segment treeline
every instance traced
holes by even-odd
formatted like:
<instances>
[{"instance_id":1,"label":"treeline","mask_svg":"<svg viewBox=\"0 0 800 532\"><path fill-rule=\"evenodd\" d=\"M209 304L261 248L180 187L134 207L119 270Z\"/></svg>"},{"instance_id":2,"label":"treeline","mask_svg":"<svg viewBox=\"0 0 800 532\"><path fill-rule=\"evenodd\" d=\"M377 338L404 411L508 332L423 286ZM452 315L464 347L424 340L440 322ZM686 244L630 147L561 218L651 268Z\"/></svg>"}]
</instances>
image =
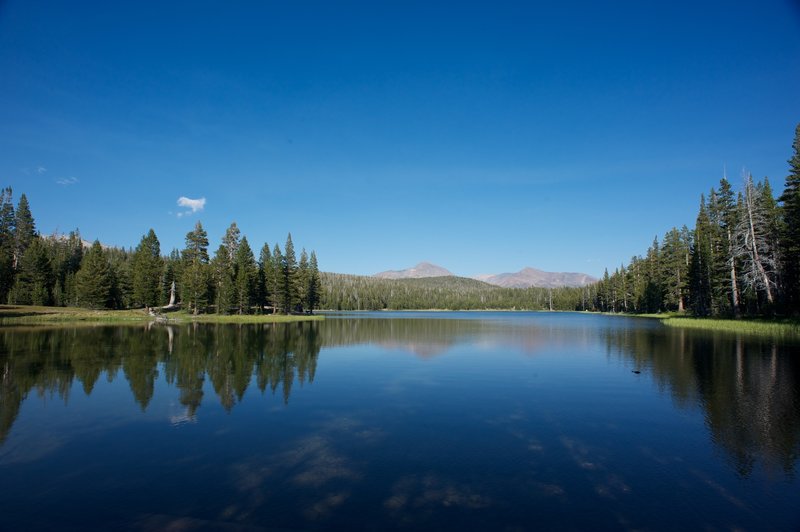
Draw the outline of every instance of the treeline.
<instances>
[{"instance_id":1,"label":"treeline","mask_svg":"<svg viewBox=\"0 0 800 532\"><path fill-rule=\"evenodd\" d=\"M321 279L315 252L308 254L303 248L298 261L290 233L282 251L277 242L272 249L265 243L256 259L246 237L241 235L235 221L227 230L212 259L209 255L207 234L199 221L186 236L185 249L162 256L158 238L151 228L135 249L103 247L97 240L88 247L77 230L65 235L41 236L37 231L27 198L23 193L14 208L11 187L0 191L0 300L12 304L68 306L115 309L161 307L178 308L178 300L192 313L210 312L246 314L256 312L296 313L311 312L319 306Z\"/></svg>"},{"instance_id":2,"label":"treeline","mask_svg":"<svg viewBox=\"0 0 800 532\"><path fill-rule=\"evenodd\" d=\"M724 316L794 314L800 313L800 126L798 124L793 145L794 154L788 162L790 167L784 190L777 202L768 180L755 181L751 175L745 175L743 189L736 194L727 179L723 178L717 188L702 196L694 229L674 228L667 232L660 244L656 238L644 257L638 256L611 274L607 272L597 284L593 306L600 311L641 313L690 310L696 316Z\"/></svg>"},{"instance_id":3,"label":"treeline","mask_svg":"<svg viewBox=\"0 0 800 532\"><path fill-rule=\"evenodd\" d=\"M403 310L426 309L471 310L493 309L512 310L587 310L595 296L592 288L561 288L557 289L539 288L502 288L472 279L451 276L414 279L383 279L372 277L341 274L323 273L321 308L332 310Z\"/></svg>"}]
</instances>

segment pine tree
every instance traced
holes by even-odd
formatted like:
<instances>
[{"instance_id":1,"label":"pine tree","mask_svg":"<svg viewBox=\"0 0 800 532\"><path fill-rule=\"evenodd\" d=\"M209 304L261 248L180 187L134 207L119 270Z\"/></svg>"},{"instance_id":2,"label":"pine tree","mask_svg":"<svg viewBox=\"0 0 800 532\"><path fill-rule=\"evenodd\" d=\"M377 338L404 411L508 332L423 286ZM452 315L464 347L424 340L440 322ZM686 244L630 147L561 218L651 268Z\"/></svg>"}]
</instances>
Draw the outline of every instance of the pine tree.
<instances>
[{"instance_id":1,"label":"pine tree","mask_svg":"<svg viewBox=\"0 0 800 532\"><path fill-rule=\"evenodd\" d=\"M315 253L313 250L310 255L309 276L308 287L306 293L306 308L308 312L313 314L313 312L319 305L322 290L320 274L318 267L317 258Z\"/></svg>"},{"instance_id":2,"label":"pine tree","mask_svg":"<svg viewBox=\"0 0 800 532\"><path fill-rule=\"evenodd\" d=\"M292 240L290 232L287 237L281 264L282 268L283 286L281 307L284 313L288 314L294 311L299 302L299 293L297 275L297 263Z\"/></svg>"},{"instance_id":3,"label":"pine tree","mask_svg":"<svg viewBox=\"0 0 800 532\"><path fill-rule=\"evenodd\" d=\"M12 302L17 304L48 305L52 304L53 273L52 266L47 247L43 240L37 236L31 240L18 262L17 274L10 298Z\"/></svg>"},{"instance_id":4,"label":"pine tree","mask_svg":"<svg viewBox=\"0 0 800 532\"><path fill-rule=\"evenodd\" d=\"M283 306L284 300L285 285L284 280L284 259L278 244L276 243L273 250L272 257L272 270L273 272L271 288L271 300L273 309L273 313L287 312Z\"/></svg>"},{"instance_id":5,"label":"pine tree","mask_svg":"<svg viewBox=\"0 0 800 532\"><path fill-rule=\"evenodd\" d=\"M660 257L660 248L657 236L648 251L645 263L645 281L644 298L641 305L647 313L658 312L662 310L664 294Z\"/></svg>"},{"instance_id":6,"label":"pine tree","mask_svg":"<svg viewBox=\"0 0 800 532\"><path fill-rule=\"evenodd\" d=\"M133 284L132 261L132 252L123 248L109 248L106 253L110 267L112 282L112 302L109 308L130 308L133 304Z\"/></svg>"},{"instance_id":7,"label":"pine tree","mask_svg":"<svg viewBox=\"0 0 800 532\"><path fill-rule=\"evenodd\" d=\"M57 306L77 305L77 295L75 291L74 278L80 267L83 256L83 243L79 233L76 229L70 232L66 237L55 237L47 241L49 246L53 272L55 280L53 290L53 304Z\"/></svg>"},{"instance_id":8,"label":"pine tree","mask_svg":"<svg viewBox=\"0 0 800 532\"><path fill-rule=\"evenodd\" d=\"M240 231L235 221L232 223L227 230L222 240L222 244L228 252L228 260L230 264L234 264L240 243Z\"/></svg>"},{"instance_id":9,"label":"pine tree","mask_svg":"<svg viewBox=\"0 0 800 532\"><path fill-rule=\"evenodd\" d=\"M239 314L249 314L252 306L256 299L257 289L258 268L253 254L246 237L243 237L237 250L236 261L236 290L238 310Z\"/></svg>"},{"instance_id":10,"label":"pine tree","mask_svg":"<svg viewBox=\"0 0 800 532\"><path fill-rule=\"evenodd\" d=\"M187 233L185 248L183 252L184 269L182 279L182 298L185 302L189 310L195 314L199 314L201 308L205 308L208 302L209 291L208 258L208 236L198 220L193 231Z\"/></svg>"},{"instance_id":11,"label":"pine tree","mask_svg":"<svg viewBox=\"0 0 800 532\"><path fill-rule=\"evenodd\" d=\"M214 287L214 294L218 313L223 314L229 314L236 303L235 284L234 279L235 273L234 264L231 260L229 251L226 245L221 244L215 253L214 259L211 262L211 268Z\"/></svg>"},{"instance_id":12,"label":"pine tree","mask_svg":"<svg viewBox=\"0 0 800 532\"><path fill-rule=\"evenodd\" d=\"M91 308L111 308L113 304L112 295L113 276L109 262L99 241L95 240L88 252L84 255L82 265L76 276L76 286L79 305Z\"/></svg>"},{"instance_id":13,"label":"pine tree","mask_svg":"<svg viewBox=\"0 0 800 532\"><path fill-rule=\"evenodd\" d=\"M36 235L35 224L26 195L23 193L20 197L15 215L15 233L14 268Z\"/></svg>"},{"instance_id":14,"label":"pine tree","mask_svg":"<svg viewBox=\"0 0 800 532\"><path fill-rule=\"evenodd\" d=\"M782 265L782 279L783 289L788 311L795 313L800 312L800 123L795 130L795 135L793 143L793 155L789 160L789 173L786 178L784 190L780 198L783 221L781 235L781 248L780 257Z\"/></svg>"},{"instance_id":15,"label":"pine tree","mask_svg":"<svg viewBox=\"0 0 800 532\"><path fill-rule=\"evenodd\" d=\"M710 315L712 311L712 291L711 282L713 265L712 264L712 230L706 206L705 198L701 195L700 207L696 223L691 254L689 275L691 308L694 314L700 316Z\"/></svg>"},{"instance_id":16,"label":"pine tree","mask_svg":"<svg viewBox=\"0 0 800 532\"><path fill-rule=\"evenodd\" d=\"M299 312L303 312L305 309L307 301L307 293L310 274L309 269L309 262L308 255L304 247L301 251L300 258L298 265L296 283L298 287L298 302L297 307Z\"/></svg>"},{"instance_id":17,"label":"pine tree","mask_svg":"<svg viewBox=\"0 0 800 532\"><path fill-rule=\"evenodd\" d=\"M667 310L683 311L685 307L685 296L689 266L687 258L689 254L688 228L684 227L681 231L675 228L671 229L665 236L662 251L662 268L665 292L664 301Z\"/></svg>"},{"instance_id":18,"label":"pine tree","mask_svg":"<svg viewBox=\"0 0 800 532\"><path fill-rule=\"evenodd\" d=\"M262 247L260 252L258 264L258 292L257 296L258 300L259 312L263 311L263 308L271 305L271 292L273 272L272 263L272 255L270 249L269 244L265 243Z\"/></svg>"},{"instance_id":19,"label":"pine tree","mask_svg":"<svg viewBox=\"0 0 800 532\"><path fill-rule=\"evenodd\" d=\"M12 199L12 189L9 187L0 191L0 302L7 301L9 293L14 282L14 259L16 246L15 239L15 214Z\"/></svg>"},{"instance_id":20,"label":"pine tree","mask_svg":"<svg viewBox=\"0 0 800 532\"><path fill-rule=\"evenodd\" d=\"M710 247L709 264L709 279L711 290L711 303L710 314L717 315L728 313L731 307L728 272L728 245L723 222L724 202L713 187L710 191L706 211L709 219L708 234Z\"/></svg>"},{"instance_id":21,"label":"pine tree","mask_svg":"<svg viewBox=\"0 0 800 532\"><path fill-rule=\"evenodd\" d=\"M134 306L157 306L159 302L161 293L161 276L163 268L163 262L160 251L160 244L152 227L147 234L143 236L133 255L132 286Z\"/></svg>"},{"instance_id":22,"label":"pine tree","mask_svg":"<svg viewBox=\"0 0 800 532\"><path fill-rule=\"evenodd\" d=\"M719 192L717 196L718 200L720 232L720 259L717 266L719 270L716 274L720 280L720 292L727 295L725 309L729 308L735 317L740 315L740 303L739 282L737 272L737 261L734 249L734 236L735 228L738 222L739 213L732 188L725 177L720 182Z\"/></svg>"}]
</instances>

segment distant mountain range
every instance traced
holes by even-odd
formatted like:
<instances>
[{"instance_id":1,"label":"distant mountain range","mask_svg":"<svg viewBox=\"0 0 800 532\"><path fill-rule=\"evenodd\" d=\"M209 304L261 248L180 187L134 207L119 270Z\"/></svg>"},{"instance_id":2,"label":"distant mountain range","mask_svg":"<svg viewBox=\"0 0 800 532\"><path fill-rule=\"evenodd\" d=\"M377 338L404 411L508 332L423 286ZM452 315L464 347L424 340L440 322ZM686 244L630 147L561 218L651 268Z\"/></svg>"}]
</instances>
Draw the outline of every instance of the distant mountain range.
<instances>
[{"instance_id":1,"label":"distant mountain range","mask_svg":"<svg viewBox=\"0 0 800 532\"><path fill-rule=\"evenodd\" d=\"M512 273L488 274L477 276L472 278L497 286L512 288L543 287L547 288L566 287L576 287L585 286L597 281L597 279L585 273L564 272L547 272L533 268L527 267L518 272ZM452 272L440 266L425 262L421 262L415 266L402 270L393 270L377 273L374 277L386 279L399 279L455 276Z\"/></svg>"},{"instance_id":2,"label":"distant mountain range","mask_svg":"<svg viewBox=\"0 0 800 532\"><path fill-rule=\"evenodd\" d=\"M597 281L597 279L585 273L563 272L548 272L529 267L526 267L518 272L512 273L489 274L474 277L477 279L498 286L512 288L542 287L546 288L567 287L580 287L588 285Z\"/></svg>"}]
</instances>

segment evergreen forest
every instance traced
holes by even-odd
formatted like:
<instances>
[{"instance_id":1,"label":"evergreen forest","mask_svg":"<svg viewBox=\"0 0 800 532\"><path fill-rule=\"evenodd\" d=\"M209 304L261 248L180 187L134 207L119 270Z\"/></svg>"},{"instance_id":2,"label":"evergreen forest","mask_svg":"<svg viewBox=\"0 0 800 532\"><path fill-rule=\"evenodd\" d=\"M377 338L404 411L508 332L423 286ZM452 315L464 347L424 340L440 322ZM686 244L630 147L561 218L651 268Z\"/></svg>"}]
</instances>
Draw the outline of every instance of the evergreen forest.
<instances>
[{"instance_id":1,"label":"evergreen forest","mask_svg":"<svg viewBox=\"0 0 800 532\"><path fill-rule=\"evenodd\" d=\"M257 259L246 237L242 235L235 222L228 227L213 257L209 255L207 234L200 221L185 237L185 248L162 255L156 231L149 229L134 250L102 246L98 240L91 244L83 240L77 230L64 235L43 236L37 232L26 195L22 194L14 208L11 188L0 190L0 300L10 304L48 306L75 306L95 309L162 308L173 310L182 307L194 314L213 312L222 314L279 313L310 313L320 305L321 281L316 254L302 249L298 260L290 233L282 251L277 242L271 250L268 243L260 249Z\"/></svg>"},{"instance_id":2,"label":"evergreen forest","mask_svg":"<svg viewBox=\"0 0 800 532\"><path fill-rule=\"evenodd\" d=\"M724 178L700 198L695 227L670 228L660 241L657 237L645 253L605 274L597 283L581 288L501 288L471 279L452 277L389 280L370 277L320 272L315 252L301 251L298 259L290 233L283 246L264 244L256 254L234 221L227 229L212 257L207 234L200 221L186 236L184 249L162 254L155 230L148 230L134 250L83 242L77 230L65 235L43 236L38 233L27 197L22 193L15 207L11 187L0 190L0 300L12 304L119 309L148 307L183 308L194 314L213 312L222 314L277 313L310 313L317 309L342 310L478 309L573 310L634 313L687 312L697 316L794 316L800 314L800 129L797 125L784 189L777 198L768 179L758 180L746 173L739 188Z\"/></svg>"}]
</instances>

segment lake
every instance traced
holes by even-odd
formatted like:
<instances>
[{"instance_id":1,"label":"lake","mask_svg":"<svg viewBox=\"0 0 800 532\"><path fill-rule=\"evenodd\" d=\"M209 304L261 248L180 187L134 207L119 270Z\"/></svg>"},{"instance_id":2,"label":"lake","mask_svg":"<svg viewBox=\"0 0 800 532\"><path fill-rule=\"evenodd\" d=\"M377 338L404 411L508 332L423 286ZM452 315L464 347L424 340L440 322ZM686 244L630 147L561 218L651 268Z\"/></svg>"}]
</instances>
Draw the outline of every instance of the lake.
<instances>
[{"instance_id":1,"label":"lake","mask_svg":"<svg viewBox=\"0 0 800 532\"><path fill-rule=\"evenodd\" d=\"M795 530L800 528L800 345L728 334L665 327L655 320L571 313L344 313L319 322L261 325L108 326L0 328L0 530L188 530L407 529L558 530L696 529Z\"/></svg>"}]
</instances>

